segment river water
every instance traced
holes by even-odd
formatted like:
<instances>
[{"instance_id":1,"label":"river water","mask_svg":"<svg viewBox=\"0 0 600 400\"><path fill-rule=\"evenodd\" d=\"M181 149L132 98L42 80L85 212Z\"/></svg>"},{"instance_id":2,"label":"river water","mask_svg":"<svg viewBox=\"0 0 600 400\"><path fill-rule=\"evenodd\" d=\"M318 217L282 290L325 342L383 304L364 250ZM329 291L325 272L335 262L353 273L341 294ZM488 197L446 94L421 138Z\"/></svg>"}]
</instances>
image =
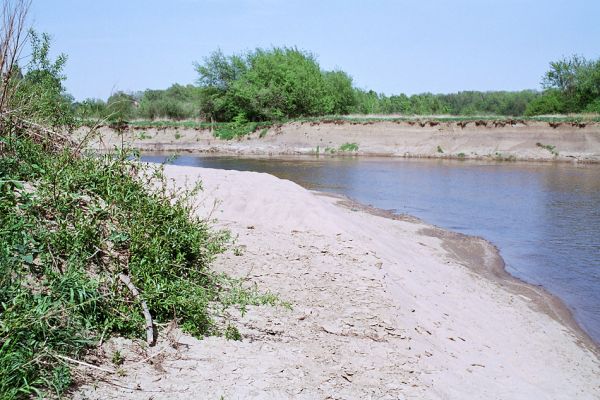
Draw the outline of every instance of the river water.
<instances>
[{"instance_id":1,"label":"river water","mask_svg":"<svg viewBox=\"0 0 600 400\"><path fill-rule=\"evenodd\" d=\"M171 162L178 165L265 172L290 180L310 189L343 194L359 202L395 212L409 214L441 227L466 234L481 236L496 245L505 261L508 272L529 283L541 285L562 299L573 312L575 318L596 342L600 344L600 165L513 163L492 163L463 161L354 158L266 158L202 157L185 155ZM167 155L147 154L142 159L153 162L165 162Z\"/></svg>"}]
</instances>

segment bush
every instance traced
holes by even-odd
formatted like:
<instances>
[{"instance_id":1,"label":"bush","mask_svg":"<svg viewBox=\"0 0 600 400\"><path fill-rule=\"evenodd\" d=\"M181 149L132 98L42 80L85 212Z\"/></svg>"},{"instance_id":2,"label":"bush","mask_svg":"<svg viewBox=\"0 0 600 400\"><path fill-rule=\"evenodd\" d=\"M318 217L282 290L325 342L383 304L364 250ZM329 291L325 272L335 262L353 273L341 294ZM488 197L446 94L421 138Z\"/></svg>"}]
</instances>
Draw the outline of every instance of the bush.
<instances>
[{"instance_id":1,"label":"bush","mask_svg":"<svg viewBox=\"0 0 600 400\"><path fill-rule=\"evenodd\" d=\"M531 102L527 106L525 113L526 116L557 114L564 112L565 108L563 96L556 90L547 90L544 94Z\"/></svg>"},{"instance_id":2,"label":"bush","mask_svg":"<svg viewBox=\"0 0 600 400\"><path fill-rule=\"evenodd\" d=\"M353 106L355 100L352 94L351 79L342 72L323 72L312 54L294 48L274 48L269 50L257 49L244 55L225 56L219 51L215 52L201 64L196 64L196 68L200 76L198 81L202 88L201 110L205 116L221 121L230 121L236 116L243 113L249 121L282 120L280 119L330 114L337 111L346 112Z\"/></svg>"}]
</instances>

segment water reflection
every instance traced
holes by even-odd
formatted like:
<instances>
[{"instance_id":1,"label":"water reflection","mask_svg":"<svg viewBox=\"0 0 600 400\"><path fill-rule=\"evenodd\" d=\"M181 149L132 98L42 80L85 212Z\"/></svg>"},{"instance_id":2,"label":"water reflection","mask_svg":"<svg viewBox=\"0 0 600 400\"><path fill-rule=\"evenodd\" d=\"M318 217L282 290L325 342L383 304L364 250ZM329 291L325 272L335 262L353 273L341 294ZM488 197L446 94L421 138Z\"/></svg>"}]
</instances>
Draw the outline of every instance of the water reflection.
<instances>
[{"instance_id":1,"label":"water reflection","mask_svg":"<svg viewBox=\"0 0 600 400\"><path fill-rule=\"evenodd\" d=\"M436 225L468 234L481 236L498 245L510 273L529 282L542 285L565 300L587 331L600 343L600 166L511 163L490 163L424 160L336 158L250 159L246 158L181 156L174 163L180 165L265 172L293 181L307 188L344 194L360 202L396 212L414 215ZM166 155L145 155L146 161L161 162L166 159Z\"/></svg>"}]
</instances>

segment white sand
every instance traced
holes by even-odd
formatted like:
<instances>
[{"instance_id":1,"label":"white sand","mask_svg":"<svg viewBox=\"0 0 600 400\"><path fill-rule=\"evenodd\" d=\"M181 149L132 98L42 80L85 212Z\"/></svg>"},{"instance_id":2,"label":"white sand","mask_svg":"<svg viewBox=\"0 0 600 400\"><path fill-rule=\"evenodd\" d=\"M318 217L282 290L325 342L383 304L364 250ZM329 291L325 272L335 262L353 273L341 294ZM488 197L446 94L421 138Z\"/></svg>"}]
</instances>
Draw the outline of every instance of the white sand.
<instances>
[{"instance_id":1,"label":"white sand","mask_svg":"<svg viewBox=\"0 0 600 400\"><path fill-rule=\"evenodd\" d=\"M265 174L168 166L165 172L181 186L202 179L206 190L199 195L201 215L210 215L238 236L238 245L245 249L240 257L230 251L218 258L213 268L246 278L249 282L279 294L280 298L291 303L294 308L251 307L247 315L231 314L245 338L239 342L212 337L200 341L185 335L169 335L177 350L163 336L156 347L146 351L128 341L114 341L105 346L107 354L118 347L127 355L123 368L127 375L98 375L99 382L82 387L75 398L196 399L294 398L305 399L587 399L600 398L600 366L598 357L578 341L578 333L542 311L532 298L504 288L501 281L494 281L472 271L485 265L468 266L448 251L443 240L428 233L428 225L410 220L395 220L339 206L334 198L316 195L291 182ZM496 257L491 247L471 242L484 264ZM159 353L149 361L140 362L144 357Z\"/></svg>"}]
</instances>

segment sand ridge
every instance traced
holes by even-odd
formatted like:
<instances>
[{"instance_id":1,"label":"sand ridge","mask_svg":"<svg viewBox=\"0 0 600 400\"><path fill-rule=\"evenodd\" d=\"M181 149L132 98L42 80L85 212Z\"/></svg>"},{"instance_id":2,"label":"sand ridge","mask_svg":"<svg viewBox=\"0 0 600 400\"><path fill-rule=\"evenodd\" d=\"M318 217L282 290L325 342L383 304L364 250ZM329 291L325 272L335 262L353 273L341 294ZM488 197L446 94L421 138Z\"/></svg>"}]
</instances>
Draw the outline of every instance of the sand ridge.
<instances>
[{"instance_id":1,"label":"sand ridge","mask_svg":"<svg viewBox=\"0 0 600 400\"><path fill-rule=\"evenodd\" d=\"M167 329L157 347L147 350L137 343L115 339L104 346L107 353L119 347L125 354L124 376L99 374L96 383L82 386L75 398L167 398L172 399L217 398L382 399L470 399L600 399L600 365L597 355L579 343L576 332L532 306L532 298L508 290L468 268L444 247L444 239L423 231L433 227L409 218L392 219L337 204L341 199L316 195L293 183L260 173L167 166L165 172L179 187L201 179L205 189L199 196L199 215L215 217L219 226L232 230L243 250L241 257L230 250L218 258L213 268L238 276L274 292L294 308L252 307L247 314L231 313L245 339L240 342L211 337L200 341Z\"/></svg>"}]
</instances>

